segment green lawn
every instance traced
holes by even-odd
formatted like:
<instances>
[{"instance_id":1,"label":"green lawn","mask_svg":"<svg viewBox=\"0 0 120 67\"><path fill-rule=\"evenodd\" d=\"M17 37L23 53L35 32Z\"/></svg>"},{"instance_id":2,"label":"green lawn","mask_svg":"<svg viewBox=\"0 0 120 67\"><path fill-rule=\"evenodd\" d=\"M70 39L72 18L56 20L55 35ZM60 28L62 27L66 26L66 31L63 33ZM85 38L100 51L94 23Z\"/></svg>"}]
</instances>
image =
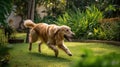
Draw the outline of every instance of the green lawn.
<instances>
[{"instance_id":1,"label":"green lawn","mask_svg":"<svg viewBox=\"0 0 120 67\"><path fill-rule=\"evenodd\" d=\"M58 58L54 57L54 52L50 49L44 44L42 46L42 53L39 53L37 47L38 49L37 45L38 47L37 43L34 43L33 45L33 49L30 53L28 50L28 44L24 43L20 44L12 44L9 46L12 46L12 49L10 49L10 54L11 56L9 64L10 64L10 67L68 67L75 63L75 61L79 60L81 58L81 54L82 56L85 52L85 50L92 51L93 51L93 54L96 55L102 55L107 54L112 52L119 53L120 55L120 47L111 45L110 44L100 43L87 43L71 42L65 42L65 43L71 51L73 54L73 56L71 57L66 54L61 50L59 50L59 54Z\"/></svg>"}]
</instances>

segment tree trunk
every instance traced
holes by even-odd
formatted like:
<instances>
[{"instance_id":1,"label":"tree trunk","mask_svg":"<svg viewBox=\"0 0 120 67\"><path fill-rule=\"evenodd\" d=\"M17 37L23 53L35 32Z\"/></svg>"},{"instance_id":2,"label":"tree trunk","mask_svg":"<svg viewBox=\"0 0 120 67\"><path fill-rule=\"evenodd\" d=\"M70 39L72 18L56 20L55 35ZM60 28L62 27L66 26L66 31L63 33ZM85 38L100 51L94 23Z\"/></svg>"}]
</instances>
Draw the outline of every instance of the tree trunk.
<instances>
[{"instance_id":1,"label":"tree trunk","mask_svg":"<svg viewBox=\"0 0 120 67\"><path fill-rule=\"evenodd\" d=\"M29 0L28 3L28 12L27 19L29 19L33 21L34 21L34 12L35 4L35 0ZM26 39L26 43L30 42L29 41L29 29L27 29L27 33L25 34L27 34Z\"/></svg>"}]
</instances>

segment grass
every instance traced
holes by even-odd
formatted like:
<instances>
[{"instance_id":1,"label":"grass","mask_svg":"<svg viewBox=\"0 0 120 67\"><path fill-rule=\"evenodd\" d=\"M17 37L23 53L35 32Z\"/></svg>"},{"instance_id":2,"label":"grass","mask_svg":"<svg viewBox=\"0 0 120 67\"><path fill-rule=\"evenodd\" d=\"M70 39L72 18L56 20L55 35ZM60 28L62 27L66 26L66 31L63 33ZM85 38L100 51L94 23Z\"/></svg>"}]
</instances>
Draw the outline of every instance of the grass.
<instances>
[{"instance_id":1,"label":"grass","mask_svg":"<svg viewBox=\"0 0 120 67\"><path fill-rule=\"evenodd\" d=\"M42 53L39 53L37 47L38 49L38 47L37 43L34 43L33 45L33 49L30 53L28 50L28 44L24 43L20 44L12 44L9 46L12 46L12 50L11 48L10 53L11 56L9 64L10 64L10 67L68 67L75 63L75 61L79 60L81 58L81 54L82 56L85 52L85 50L92 51L94 55L103 55L114 52L117 53L119 53L120 55L120 47L111 45L110 44L100 43L87 43L71 42L65 42L65 43L71 51L73 54L73 56L71 57L66 54L61 50L59 50L59 54L58 58L54 57L54 52L50 49L44 44L42 46Z\"/></svg>"},{"instance_id":2,"label":"grass","mask_svg":"<svg viewBox=\"0 0 120 67\"><path fill-rule=\"evenodd\" d=\"M27 43L14 44L10 44L7 46L11 47L10 52L9 50L11 57L10 56L9 66L12 67L71 67L69 66L73 65L77 63L75 62L79 60L83 58L81 56L85 55L86 52L90 53L92 51L95 56L99 56L107 54L114 52L120 54L120 48L119 46L109 45L111 44L99 43L88 43L72 42L65 42L66 46L70 49L73 54L73 56L71 57L66 54L66 53L61 50L59 50L59 54L57 58L55 57L54 56L54 52L50 49L44 44L42 46L42 53L39 53L38 50L38 46L37 42L33 44L33 48L31 52L27 50L29 49L28 48L29 44ZM20 38L24 38L25 40L26 34L22 33L19 34L17 34L16 37Z\"/></svg>"}]
</instances>

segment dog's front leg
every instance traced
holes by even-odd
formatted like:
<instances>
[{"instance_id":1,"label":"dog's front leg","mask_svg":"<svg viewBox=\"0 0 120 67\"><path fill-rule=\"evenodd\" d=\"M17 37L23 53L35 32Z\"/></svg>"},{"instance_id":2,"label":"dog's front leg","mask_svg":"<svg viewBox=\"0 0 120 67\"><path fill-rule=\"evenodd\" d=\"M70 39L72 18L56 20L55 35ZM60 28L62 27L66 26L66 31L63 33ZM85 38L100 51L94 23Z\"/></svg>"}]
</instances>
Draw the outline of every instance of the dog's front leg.
<instances>
[{"instance_id":1,"label":"dog's front leg","mask_svg":"<svg viewBox=\"0 0 120 67\"><path fill-rule=\"evenodd\" d=\"M72 53L70 51L65 45L62 44L57 46L64 51L70 56L72 56Z\"/></svg>"},{"instance_id":2,"label":"dog's front leg","mask_svg":"<svg viewBox=\"0 0 120 67\"><path fill-rule=\"evenodd\" d=\"M50 44L48 45L55 53L55 57L59 56L58 55L58 48L57 50L56 46Z\"/></svg>"}]
</instances>

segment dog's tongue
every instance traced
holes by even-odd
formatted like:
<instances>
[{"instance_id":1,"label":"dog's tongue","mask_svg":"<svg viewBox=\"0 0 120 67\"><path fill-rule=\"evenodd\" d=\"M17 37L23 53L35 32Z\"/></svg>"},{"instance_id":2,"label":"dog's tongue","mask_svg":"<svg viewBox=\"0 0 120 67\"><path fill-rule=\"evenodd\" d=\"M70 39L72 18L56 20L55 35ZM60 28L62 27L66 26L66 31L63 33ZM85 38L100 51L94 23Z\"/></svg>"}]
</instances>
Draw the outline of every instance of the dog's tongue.
<instances>
[{"instance_id":1,"label":"dog's tongue","mask_svg":"<svg viewBox=\"0 0 120 67\"><path fill-rule=\"evenodd\" d=\"M68 41L72 41L69 37L68 40Z\"/></svg>"}]
</instances>

